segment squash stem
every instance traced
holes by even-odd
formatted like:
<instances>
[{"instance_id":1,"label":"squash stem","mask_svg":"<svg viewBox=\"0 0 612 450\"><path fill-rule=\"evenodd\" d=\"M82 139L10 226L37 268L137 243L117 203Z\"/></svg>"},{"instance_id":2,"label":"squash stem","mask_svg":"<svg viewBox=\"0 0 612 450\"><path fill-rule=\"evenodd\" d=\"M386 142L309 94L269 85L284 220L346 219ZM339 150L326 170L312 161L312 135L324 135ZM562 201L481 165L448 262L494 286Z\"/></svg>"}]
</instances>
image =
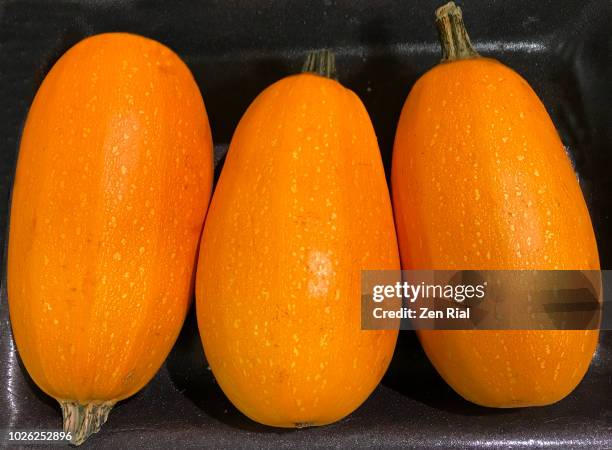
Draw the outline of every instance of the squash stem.
<instances>
[{"instance_id":1,"label":"squash stem","mask_svg":"<svg viewBox=\"0 0 612 450\"><path fill-rule=\"evenodd\" d=\"M303 73L311 72L331 79L336 79L335 55L331 50L325 49L318 50L315 50L308 53L307 57L302 69Z\"/></svg>"},{"instance_id":2,"label":"squash stem","mask_svg":"<svg viewBox=\"0 0 612 450\"><path fill-rule=\"evenodd\" d=\"M457 6L451 1L436 10L436 23L442 48L442 62L452 61L472 58L476 58L480 56L474 49L471 43L463 21L461 8Z\"/></svg>"},{"instance_id":3,"label":"squash stem","mask_svg":"<svg viewBox=\"0 0 612 450\"><path fill-rule=\"evenodd\" d=\"M83 405L75 401L63 401L59 400L63 415L63 431L71 434L71 438L70 443L77 446L80 445L87 440L89 436L98 432L107 419L109 413L116 402L91 403Z\"/></svg>"}]
</instances>

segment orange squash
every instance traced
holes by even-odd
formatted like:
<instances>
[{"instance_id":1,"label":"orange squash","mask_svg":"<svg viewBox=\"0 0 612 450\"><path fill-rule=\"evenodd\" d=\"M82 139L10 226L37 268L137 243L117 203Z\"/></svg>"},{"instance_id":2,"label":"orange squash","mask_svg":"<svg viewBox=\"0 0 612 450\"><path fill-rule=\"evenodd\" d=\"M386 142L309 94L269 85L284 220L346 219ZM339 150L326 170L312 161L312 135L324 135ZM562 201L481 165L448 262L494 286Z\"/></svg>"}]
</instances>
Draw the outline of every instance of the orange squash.
<instances>
[{"instance_id":1,"label":"orange squash","mask_svg":"<svg viewBox=\"0 0 612 450\"><path fill-rule=\"evenodd\" d=\"M498 61L480 57L472 48L462 23L461 10L450 3L436 11L445 58L441 63L422 76L413 87L401 113L394 148L392 178L394 209L402 262L404 269L599 269L596 241L589 216L575 173L553 124L540 100L523 78ZM596 347L598 330L566 331L492 331L420 331L419 338L428 356L442 377L463 397L477 404L494 407L514 407L551 404L568 395L584 376Z\"/></svg>"},{"instance_id":2,"label":"orange squash","mask_svg":"<svg viewBox=\"0 0 612 450\"><path fill-rule=\"evenodd\" d=\"M70 49L58 60L44 80L30 108L21 141L12 199L8 256L8 291L11 323L18 351L29 374L42 390L59 401L63 410L66 430L73 434L73 442L78 444L103 424L112 405L140 390L158 370L175 341L187 311L198 242L211 191L213 167L211 136L204 104L190 71L174 52L155 41L129 34L115 33L89 37Z\"/></svg>"},{"instance_id":3,"label":"orange squash","mask_svg":"<svg viewBox=\"0 0 612 450\"><path fill-rule=\"evenodd\" d=\"M326 424L339 420L357 408L378 384L388 365L395 346L397 330L362 331L360 323L360 270L365 269L399 269L399 259L389 196L374 129L359 97L336 81L312 72L284 78L263 91L248 108L236 130L213 198L202 237L196 284L197 316L206 357L221 388L238 409L257 422L278 427L300 427ZM333 62L328 52L313 53L306 69L329 75Z\"/></svg>"}]
</instances>

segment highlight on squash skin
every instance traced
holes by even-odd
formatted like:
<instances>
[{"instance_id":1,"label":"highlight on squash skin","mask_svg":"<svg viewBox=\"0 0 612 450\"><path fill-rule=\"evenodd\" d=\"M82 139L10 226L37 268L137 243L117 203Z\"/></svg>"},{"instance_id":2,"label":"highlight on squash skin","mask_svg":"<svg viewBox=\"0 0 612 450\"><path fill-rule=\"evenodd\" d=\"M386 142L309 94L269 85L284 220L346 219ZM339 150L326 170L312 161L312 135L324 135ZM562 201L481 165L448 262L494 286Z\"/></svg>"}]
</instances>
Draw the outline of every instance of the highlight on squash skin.
<instances>
[{"instance_id":1,"label":"highlight on squash skin","mask_svg":"<svg viewBox=\"0 0 612 450\"><path fill-rule=\"evenodd\" d=\"M576 176L553 124L544 107L527 82L509 68L494 60L473 55L469 40L446 46L446 40L466 36L465 29L450 31L445 27L463 27L460 10L450 3L439 10L438 16L446 62L434 67L416 82L402 110L395 141L392 170L392 185L395 217L403 269L513 270L520 269L599 270L598 252L590 219ZM599 330L535 331L438 331L422 330L418 334L427 355L442 377L463 397L480 405L494 407L538 406L553 403L567 396L580 382L588 368L597 344Z\"/></svg>"},{"instance_id":2,"label":"highlight on squash skin","mask_svg":"<svg viewBox=\"0 0 612 450\"><path fill-rule=\"evenodd\" d=\"M51 69L35 97L23 131L12 199L8 253L8 290L11 323L19 354L30 376L43 391L61 402L67 431L71 431L77 445L98 429L115 403L136 393L154 376L173 345L188 309L197 245L211 191L213 165L211 136L205 108L198 88L188 68L171 50L152 40L131 34L113 33L89 37L68 50Z\"/></svg>"},{"instance_id":3,"label":"highlight on squash skin","mask_svg":"<svg viewBox=\"0 0 612 450\"><path fill-rule=\"evenodd\" d=\"M400 269L390 202L376 138L368 114L357 96L337 82L310 72L285 78L264 90L249 107L237 127L211 205L202 237L197 277L196 292L198 322L206 356L221 389L238 409L256 422L279 427L301 427L330 424L353 412L369 395L385 373L393 352L398 331L362 331L360 320L360 273L362 269ZM323 51L306 67L330 75L333 63Z\"/></svg>"}]
</instances>

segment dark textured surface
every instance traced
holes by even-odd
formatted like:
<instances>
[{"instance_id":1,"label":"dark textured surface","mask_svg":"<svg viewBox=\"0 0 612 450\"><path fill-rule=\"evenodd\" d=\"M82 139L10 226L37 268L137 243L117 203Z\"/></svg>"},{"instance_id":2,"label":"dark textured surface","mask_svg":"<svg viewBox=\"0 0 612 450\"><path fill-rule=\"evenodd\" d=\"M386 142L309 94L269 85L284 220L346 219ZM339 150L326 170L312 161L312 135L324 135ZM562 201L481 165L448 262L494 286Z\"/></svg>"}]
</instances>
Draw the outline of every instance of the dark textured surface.
<instances>
[{"instance_id":1,"label":"dark textured surface","mask_svg":"<svg viewBox=\"0 0 612 450\"><path fill-rule=\"evenodd\" d=\"M432 13L441 1L250 1L147 2L110 0L85 2L59 1L0 1L0 236L4 236L9 190L20 132L29 105L42 78L60 54L87 35L108 31L132 31L160 40L175 50L188 63L204 95L213 131L218 160L222 157L234 128L247 105L266 85L300 68L305 49L326 46L336 49L339 80L360 94L372 117L388 171L395 125L404 100L415 80L440 59ZM339 423L323 428L287 431L261 427L238 413L222 395L206 366L192 313L171 355L154 380L138 394L117 406L100 434L93 436L85 445L92 448L245 447L261 446L288 447L325 446L526 447L543 446L612 448L612 332L603 333L598 352L584 381L568 398L550 407L512 410L483 409L463 401L445 385L430 366L411 332L402 332L390 370L382 384L358 411ZM612 43L608 32L612 9L608 1L510 2L477 0L464 5L465 20L478 51L501 60L521 73L542 97L575 163L596 230L603 268L612 268L612 162L610 112L612 97L610 64ZM34 386L19 363L11 336L4 291L0 303L0 446L7 430L57 429L60 425L59 407Z\"/></svg>"}]
</instances>

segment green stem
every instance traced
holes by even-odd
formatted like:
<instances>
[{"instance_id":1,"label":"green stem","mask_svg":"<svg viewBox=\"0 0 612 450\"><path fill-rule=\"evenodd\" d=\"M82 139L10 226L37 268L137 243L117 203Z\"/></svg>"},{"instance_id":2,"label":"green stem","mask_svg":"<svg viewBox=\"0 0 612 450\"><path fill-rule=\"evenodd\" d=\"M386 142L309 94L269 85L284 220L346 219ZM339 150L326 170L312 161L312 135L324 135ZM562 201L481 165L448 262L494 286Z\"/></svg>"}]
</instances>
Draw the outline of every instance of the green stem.
<instances>
[{"instance_id":1,"label":"green stem","mask_svg":"<svg viewBox=\"0 0 612 450\"><path fill-rule=\"evenodd\" d=\"M452 61L472 58L476 58L480 56L474 49L471 43L463 21L461 8L457 6L451 1L436 10L436 23L438 30L443 55L442 62Z\"/></svg>"},{"instance_id":2,"label":"green stem","mask_svg":"<svg viewBox=\"0 0 612 450\"><path fill-rule=\"evenodd\" d=\"M321 50L310 51L302 68L302 73L310 72L332 79L336 79L335 55L331 50L325 49L319 49Z\"/></svg>"},{"instance_id":3,"label":"green stem","mask_svg":"<svg viewBox=\"0 0 612 450\"><path fill-rule=\"evenodd\" d=\"M114 407L115 402L92 403L84 405L74 401L59 401L63 415L63 426L64 432L71 434L71 444L78 446L87 440L89 436L99 431L102 425L106 422L109 412Z\"/></svg>"}]
</instances>

